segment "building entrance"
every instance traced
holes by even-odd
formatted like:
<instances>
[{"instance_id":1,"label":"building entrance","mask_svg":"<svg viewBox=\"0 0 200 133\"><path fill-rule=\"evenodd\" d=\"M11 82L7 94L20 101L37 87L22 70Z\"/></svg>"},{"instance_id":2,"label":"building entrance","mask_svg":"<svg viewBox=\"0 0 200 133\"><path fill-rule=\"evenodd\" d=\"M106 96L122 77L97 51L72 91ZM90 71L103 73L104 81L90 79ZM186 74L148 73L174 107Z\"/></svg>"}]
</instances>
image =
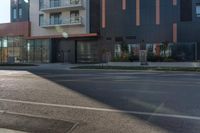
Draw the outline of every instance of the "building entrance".
<instances>
[{"instance_id":1,"label":"building entrance","mask_svg":"<svg viewBox=\"0 0 200 133\"><path fill-rule=\"evenodd\" d=\"M75 63L75 41L69 40L60 40L56 42L58 43L57 44L53 44L57 46L56 51L56 62L61 63Z\"/></svg>"}]
</instances>

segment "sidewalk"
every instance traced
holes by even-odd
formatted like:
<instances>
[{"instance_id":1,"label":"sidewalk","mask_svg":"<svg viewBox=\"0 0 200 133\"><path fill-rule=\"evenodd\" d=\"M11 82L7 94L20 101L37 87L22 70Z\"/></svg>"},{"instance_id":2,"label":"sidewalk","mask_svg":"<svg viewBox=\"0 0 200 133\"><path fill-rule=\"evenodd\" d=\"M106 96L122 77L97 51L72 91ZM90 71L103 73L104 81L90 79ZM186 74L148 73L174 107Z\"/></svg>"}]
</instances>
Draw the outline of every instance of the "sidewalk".
<instances>
[{"instance_id":1,"label":"sidewalk","mask_svg":"<svg viewBox=\"0 0 200 133\"><path fill-rule=\"evenodd\" d=\"M48 70L70 70L71 67L81 66L76 64L59 63L50 63L48 64L35 64L38 66L0 66L0 68L1 70L6 69L12 69L21 70L26 69L30 69L45 70L43 69Z\"/></svg>"},{"instance_id":2,"label":"sidewalk","mask_svg":"<svg viewBox=\"0 0 200 133\"><path fill-rule=\"evenodd\" d=\"M148 67L200 67L200 62L148 62ZM110 62L104 65L113 66L141 66L140 63L141 62Z\"/></svg>"},{"instance_id":3,"label":"sidewalk","mask_svg":"<svg viewBox=\"0 0 200 133\"><path fill-rule=\"evenodd\" d=\"M137 67L141 66L140 63L141 62L108 62L110 63L96 64L72 64L64 63L66 64L61 63L57 63L43 64L36 64L39 66L0 66L0 68L1 70L8 69L22 70L25 69L49 70L70 70L71 68L71 67L88 66L102 66L100 65L109 66L118 66ZM191 67L189 68L196 67L194 68L200 67L200 62L148 62L149 65L146 67L181 67L179 68L187 67Z\"/></svg>"}]
</instances>

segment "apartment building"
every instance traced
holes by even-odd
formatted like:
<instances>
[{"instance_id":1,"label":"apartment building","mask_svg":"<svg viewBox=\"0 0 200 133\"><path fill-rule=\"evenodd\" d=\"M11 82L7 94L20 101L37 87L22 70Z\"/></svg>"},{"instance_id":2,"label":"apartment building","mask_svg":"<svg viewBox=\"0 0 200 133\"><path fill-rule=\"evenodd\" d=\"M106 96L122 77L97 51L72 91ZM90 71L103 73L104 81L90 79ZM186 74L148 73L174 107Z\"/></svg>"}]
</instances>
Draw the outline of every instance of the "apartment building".
<instances>
[{"instance_id":1,"label":"apartment building","mask_svg":"<svg viewBox=\"0 0 200 133\"><path fill-rule=\"evenodd\" d=\"M100 4L98 0L30 0L30 13L31 31L31 35L28 39L28 45L35 45L39 47L42 45L42 53L43 59L42 57L42 62L46 61L47 62L60 62L83 63L87 62L87 63L96 61L96 54L95 50L98 42L97 40L100 22L99 15L100 9L98 8L99 4ZM41 59L31 56L30 55L29 59L35 61L41 61ZM34 51L33 50L30 46L30 51Z\"/></svg>"}]
</instances>

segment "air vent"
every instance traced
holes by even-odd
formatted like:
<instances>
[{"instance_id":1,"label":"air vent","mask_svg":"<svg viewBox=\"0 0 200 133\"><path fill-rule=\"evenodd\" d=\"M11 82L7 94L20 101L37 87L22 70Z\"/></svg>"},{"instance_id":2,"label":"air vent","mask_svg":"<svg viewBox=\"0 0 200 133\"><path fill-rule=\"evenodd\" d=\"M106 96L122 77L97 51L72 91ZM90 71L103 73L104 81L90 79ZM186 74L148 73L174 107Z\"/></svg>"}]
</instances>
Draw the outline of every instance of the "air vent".
<instances>
[{"instance_id":1,"label":"air vent","mask_svg":"<svg viewBox=\"0 0 200 133\"><path fill-rule=\"evenodd\" d=\"M136 39L136 36L126 36L126 39Z\"/></svg>"},{"instance_id":2,"label":"air vent","mask_svg":"<svg viewBox=\"0 0 200 133\"><path fill-rule=\"evenodd\" d=\"M115 37L115 41L118 42L122 42L123 41L123 37Z\"/></svg>"},{"instance_id":3,"label":"air vent","mask_svg":"<svg viewBox=\"0 0 200 133\"><path fill-rule=\"evenodd\" d=\"M106 40L112 40L112 38L111 37L107 37Z\"/></svg>"}]
</instances>

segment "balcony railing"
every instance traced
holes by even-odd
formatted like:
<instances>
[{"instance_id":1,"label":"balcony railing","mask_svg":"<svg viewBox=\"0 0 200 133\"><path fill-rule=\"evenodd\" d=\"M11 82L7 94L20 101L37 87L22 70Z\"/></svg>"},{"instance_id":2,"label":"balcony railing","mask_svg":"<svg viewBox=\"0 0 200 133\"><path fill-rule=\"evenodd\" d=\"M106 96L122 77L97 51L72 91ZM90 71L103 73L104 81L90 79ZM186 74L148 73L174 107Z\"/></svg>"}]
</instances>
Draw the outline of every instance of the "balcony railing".
<instances>
[{"instance_id":1,"label":"balcony railing","mask_svg":"<svg viewBox=\"0 0 200 133\"><path fill-rule=\"evenodd\" d=\"M47 4L41 5L40 10L46 12L54 10L63 9L70 9L79 8L83 8L83 4L82 0L73 1L69 0L61 0L58 2L49 2L48 6Z\"/></svg>"},{"instance_id":2,"label":"balcony railing","mask_svg":"<svg viewBox=\"0 0 200 133\"><path fill-rule=\"evenodd\" d=\"M83 21L82 17L71 17L67 18L63 18L58 20L56 19L50 19L42 24L40 26L44 28L48 28L58 26L70 26L83 25Z\"/></svg>"}]
</instances>

